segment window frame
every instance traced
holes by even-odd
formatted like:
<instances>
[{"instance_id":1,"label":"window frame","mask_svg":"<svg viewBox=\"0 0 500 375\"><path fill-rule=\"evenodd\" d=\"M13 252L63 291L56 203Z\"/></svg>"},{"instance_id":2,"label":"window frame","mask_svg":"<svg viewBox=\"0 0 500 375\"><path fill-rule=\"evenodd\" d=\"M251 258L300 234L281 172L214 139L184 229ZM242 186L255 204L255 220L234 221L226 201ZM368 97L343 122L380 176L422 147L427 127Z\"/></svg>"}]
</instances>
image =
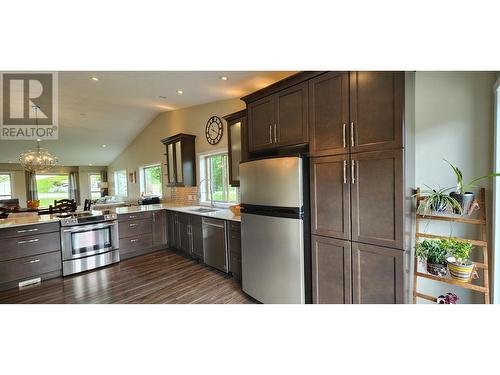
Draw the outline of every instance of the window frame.
<instances>
[{"instance_id":1,"label":"window frame","mask_svg":"<svg viewBox=\"0 0 500 375\"><path fill-rule=\"evenodd\" d=\"M124 198L128 197L128 176L127 169L120 169L122 170L118 170L114 171L113 178L114 176L114 195L120 197L124 197ZM118 189L118 174L123 172L125 176L125 185L126 193L125 195L119 194Z\"/></svg>"},{"instance_id":2,"label":"window frame","mask_svg":"<svg viewBox=\"0 0 500 375\"><path fill-rule=\"evenodd\" d=\"M102 191L98 186L98 189L96 190L92 190L92 176L99 176L99 179L101 180L102 177L100 173L96 172L89 172L88 175L89 191L90 195L90 199L97 199L101 197L101 193ZM95 198L92 195L92 193L99 193L99 197ZM102 181L99 181L99 185L102 182Z\"/></svg>"},{"instance_id":3,"label":"window frame","mask_svg":"<svg viewBox=\"0 0 500 375\"><path fill-rule=\"evenodd\" d=\"M236 201L221 201L213 200L213 204L218 206L225 207L231 206L239 203L238 200L238 187L234 187L230 185L229 176L229 155L228 151L224 149L219 149L221 150L198 154L199 177L199 181L204 180L199 185L199 195L200 199L199 201L200 205L210 205L211 202L210 197L209 184L208 180L212 177L206 172L209 168L209 159L212 157L221 155L225 156L225 166L224 170L225 188L227 198L229 199L230 189L236 189Z\"/></svg>"},{"instance_id":4,"label":"window frame","mask_svg":"<svg viewBox=\"0 0 500 375\"><path fill-rule=\"evenodd\" d=\"M0 175L5 175L9 176L10 194L10 196L4 195L0 195L0 200L7 199L12 199L13 192L14 188L13 179L13 173L11 172L0 172Z\"/></svg>"},{"instance_id":5,"label":"window frame","mask_svg":"<svg viewBox=\"0 0 500 375\"><path fill-rule=\"evenodd\" d=\"M67 176L68 180L68 188L67 197L60 197L54 200L66 199L70 199L69 182L69 172L67 173L52 173L48 172L50 173L37 173L35 177L35 178L37 182L37 191L39 201L40 199L40 191L38 185L38 181L37 177L40 176ZM53 205L53 201L48 206L44 206L40 205L40 208L47 208L51 205Z\"/></svg>"},{"instance_id":6,"label":"window frame","mask_svg":"<svg viewBox=\"0 0 500 375\"><path fill-rule=\"evenodd\" d=\"M162 163L160 162L159 162L139 167L139 180L140 192L145 194L146 195L150 195L162 197L163 195L163 172ZM159 194L154 194L146 192L146 178L145 171L150 168L154 168L152 167L159 167L160 169L160 190Z\"/></svg>"}]
</instances>

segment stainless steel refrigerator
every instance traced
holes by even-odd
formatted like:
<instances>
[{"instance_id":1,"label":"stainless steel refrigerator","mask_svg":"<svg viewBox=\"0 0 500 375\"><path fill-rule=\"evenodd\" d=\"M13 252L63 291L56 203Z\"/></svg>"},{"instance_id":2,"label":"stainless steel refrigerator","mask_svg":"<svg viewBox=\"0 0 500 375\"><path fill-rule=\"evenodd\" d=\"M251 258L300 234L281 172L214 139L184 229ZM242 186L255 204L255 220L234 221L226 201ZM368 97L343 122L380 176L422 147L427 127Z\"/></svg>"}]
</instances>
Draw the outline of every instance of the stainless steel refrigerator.
<instances>
[{"instance_id":1,"label":"stainless steel refrigerator","mask_svg":"<svg viewBox=\"0 0 500 375\"><path fill-rule=\"evenodd\" d=\"M248 161L240 164L241 215L242 257L242 290L262 303L305 303L308 299L309 240L307 215L308 191L308 175L307 160L301 157L287 156Z\"/></svg>"}]
</instances>

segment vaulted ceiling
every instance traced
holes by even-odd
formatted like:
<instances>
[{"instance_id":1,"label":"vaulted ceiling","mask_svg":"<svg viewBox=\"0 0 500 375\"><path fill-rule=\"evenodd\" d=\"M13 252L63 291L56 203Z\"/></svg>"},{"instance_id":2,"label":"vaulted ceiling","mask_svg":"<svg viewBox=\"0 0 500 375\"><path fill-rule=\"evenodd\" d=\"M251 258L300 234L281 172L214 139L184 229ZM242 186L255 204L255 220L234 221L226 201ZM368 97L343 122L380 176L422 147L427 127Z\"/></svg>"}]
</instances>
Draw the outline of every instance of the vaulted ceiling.
<instances>
[{"instance_id":1,"label":"vaulted ceiling","mask_svg":"<svg viewBox=\"0 0 500 375\"><path fill-rule=\"evenodd\" d=\"M179 72L110 72L59 72L59 139L52 141L42 141L43 147L49 148L59 159L61 165L109 165L127 146L159 113L215 101L240 97L292 74L294 72L244 72L240 71L224 72L185 71ZM18 153L34 146L35 141L0 140L0 163L17 162ZM221 76L227 76L228 80L222 80ZM95 76L98 80L91 79ZM182 89L182 94L177 93Z\"/></svg>"}]
</instances>

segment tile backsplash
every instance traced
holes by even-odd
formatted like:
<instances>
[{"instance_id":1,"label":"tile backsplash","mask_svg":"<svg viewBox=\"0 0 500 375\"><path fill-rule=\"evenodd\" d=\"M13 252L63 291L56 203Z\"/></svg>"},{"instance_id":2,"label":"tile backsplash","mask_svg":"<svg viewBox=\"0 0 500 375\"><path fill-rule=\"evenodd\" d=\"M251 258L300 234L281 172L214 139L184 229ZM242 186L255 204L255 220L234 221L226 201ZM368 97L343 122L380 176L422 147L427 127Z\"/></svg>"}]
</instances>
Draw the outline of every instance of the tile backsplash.
<instances>
[{"instance_id":1,"label":"tile backsplash","mask_svg":"<svg viewBox=\"0 0 500 375\"><path fill-rule=\"evenodd\" d=\"M196 185L192 187L167 187L164 196L165 201L177 204L188 205L199 205L199 189Z\"/></svg>"}]
</instances>

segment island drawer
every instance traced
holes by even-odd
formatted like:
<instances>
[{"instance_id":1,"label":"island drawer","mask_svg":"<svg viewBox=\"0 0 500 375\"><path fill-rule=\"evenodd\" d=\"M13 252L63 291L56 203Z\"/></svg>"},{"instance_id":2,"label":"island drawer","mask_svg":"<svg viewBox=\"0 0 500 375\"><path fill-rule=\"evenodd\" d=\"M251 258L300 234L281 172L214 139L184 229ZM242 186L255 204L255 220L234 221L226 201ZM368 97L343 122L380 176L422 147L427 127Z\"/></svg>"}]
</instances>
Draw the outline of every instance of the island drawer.
<instances>
[{"instance_id":1,"label":"island drawer","mask_svg":"<svg viewBox=\"0 0 500 375\"><path fill-rule=\"evenodd\" d=\"M120 222L125 221L137 220L141 220L145 219L152 218L152 214L151 210L146 212L137 212L133 213L121 214L118 215L118 219Z\"/></svg>"},{"instance_id":2,"label":"island drawer","mask_svg":"<svg viewBox=\"0 0 500 375\"><path fill-rule=\"evenodd\" d=\"M61 247L59 230L58 232L46 233L20 237L13 237L4 239L0 248L0 261L4 261L26 257L57 251L60 251Z\"/></svg>"},{"instance_id":3,"label":"island drawer","mask_svg":"<svg viewBox=\"0 0 500 375\"><path fill-rule=\"evenodd\" d=\"M119 222L119 238L125 238L144 234L148 234L152 233L152 229L153 223L151 219L147 219L143 220L139 220L131 221Z\"/></svg>"},{"instance_id":4,"label":"island drawer","mask_svg":"<svg viewBox=\"0 0 500 375\"><path fill-rule=\"evenodd\" d=\"M147 234L143 234L127 238L121 238L119 241L119 246L120 256L126 258L128 254L134 253L134 254L143 250L148 250L152 248L152 234L151 233Z\"/></svg>"},{"instance_id":5,"label":"island drawer","mask_svg":"<svg viewBox=\"0 0 500 375\"><path fill-rule=\"evenodd\" d=\"M62 269L61 256L61 251L54 252L33 256L20 258L18 259L0 262L0 284L19 280L32 278L44 274L61 270Z\"/></svg>"},{"instance_id":6,"label":"island drawer","mask_svg":"<svg viewBox=\"0 0 500 375\"><path fill-rule=\"evenodd\" d=\"M20 237L25 236L43 234L41 233L59 232L59 222L51 222L49 223L37 224L21 226L12 227L0 229L0 239L12 237Z\"/></svg>"}]
</instances>

